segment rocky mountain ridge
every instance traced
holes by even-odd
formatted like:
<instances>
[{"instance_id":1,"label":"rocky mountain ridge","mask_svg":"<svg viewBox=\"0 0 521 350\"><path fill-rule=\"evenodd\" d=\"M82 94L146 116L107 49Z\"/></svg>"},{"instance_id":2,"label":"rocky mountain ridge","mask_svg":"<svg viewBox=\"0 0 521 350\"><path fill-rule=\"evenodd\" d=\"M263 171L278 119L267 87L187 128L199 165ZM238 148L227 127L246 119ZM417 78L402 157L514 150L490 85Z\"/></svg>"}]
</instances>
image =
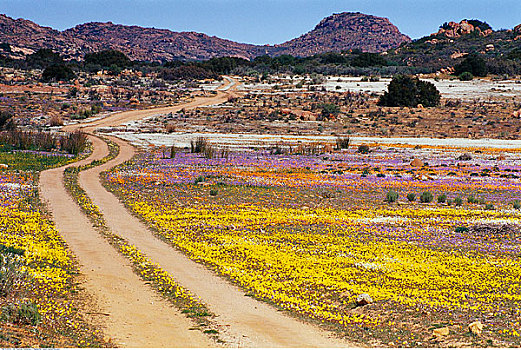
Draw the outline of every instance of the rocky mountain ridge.
<instances>
[{"instance_id":1,"label":"rocky mountain ridge","mask_svg":"<svg viewBox=\"0 0 521 350\"><path fill-rule=\"evenodd\" d=\"M297 38L275 46L246 44L194 32L174 32L167 29L145 28L137 26L129 26L110 23L93 22L79 25L63 31L59 31L49 27L45 27L24 19L15 19L0 14L0 43L9 44L9 49L2 45L0 53L15 58L21 58L41 48L49 48L63 55L68 59L82 59L86 53L109 49L114 49L124 53L133 60L156 61L167 61L175 59L201 60L223 56L232 56L250 59L262 55L276 56L283 54L289 54L297 56L308 56L318 53L356 49L372 52L381 52L398 46L403 42L409 42L410 38L402 34L388 19L359 13L346 12L326 17L311 31Z\"/></svg>"}]
</instances>

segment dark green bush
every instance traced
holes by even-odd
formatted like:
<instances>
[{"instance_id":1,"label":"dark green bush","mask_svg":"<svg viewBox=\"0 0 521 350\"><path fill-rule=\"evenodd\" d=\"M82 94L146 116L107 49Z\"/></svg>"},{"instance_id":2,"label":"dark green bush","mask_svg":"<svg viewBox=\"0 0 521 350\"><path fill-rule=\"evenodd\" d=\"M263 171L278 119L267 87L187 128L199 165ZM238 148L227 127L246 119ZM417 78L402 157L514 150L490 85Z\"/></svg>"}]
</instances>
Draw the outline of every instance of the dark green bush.
<instances>
[{"instance_id":1,"label":"dark green bush","mask_svg":"<svg viewBox=\"0 0 521 350\"><path fill-rule=\"evenodd\" d=\"M463 203L463 201L461 197L456 197L454 200L454 204L457 206L461 206Z\"/></svg>"},{"instance_id":2,"label":"dark green bush","mask_svg":"<svg viewBox=\"0 0 521 350\"><path fill-rule=\"evenodd\" d=\"M442 203L446 202L447 198L446 194L442 194L437 197L437 201L438 203Z\"/></svg>"},{"instance_id":3,"label":"dark green bush","mask_svg":"<svg viewBox=\"0 0 521 350\"><path fill-rule=\"evenodd\" d=\"M393 203L396 202L399 196L399 195L396 191L392 190L391 190L387 193L386 197L386 201L389 203Z\"/></svg>"},{"instance_id":4,"label":"dark green bush","mask_svg":"<svg viewBox=\"0 0 521 350\"><path fill-rule=\"evenodd\" d=\"M213 196L217 196L218 192L217 190L213 189L211 190L210 191L210 195Z\"/></svg>"},{"instance_id":5,"label":"dark green bush","mask_svg":"<svg viewBox=\"0 0 521 350\"><path fill-rule=\"evenodd\" d=\"M513 208L517 210L521 208L521 202L519 200L515 200L513 203Z\"/></svg>"},{"instance_id":6,"label":"dark green bush","mask_svg":"<svg viewBox=\"0 0 521 350\"><path fill-rule=\"evenodd\" d=\"M472 73L468 72L464 72L460 74L458 78L459 78L460 81L470 81L474 79L474 77Z\"/></svg>"},{"instance_id":7,"label":"dark green bush","mask_svg":"<svg viewBox=\"0 0 521 350\"><path fill-rule=\"evenodd\" d=\"M364 145L360 145L357 150L357 153L366 154L370 153L370 149L368 145L362 144Z\"/></svg>"},{"instance_id":8,"label":"dark green bush","mask_svg":"<svg viewBox=\"0 0 521 350\"><path fill-rule=\"evenodd\" d=\"M397 75L392 80L383 96L381 96L378 102L379 106L398 107L402 106L407 107L416 107L420 104L426 107L433 107L439 105L440 101L440 94L436 87L431 82L422 81L415 77L401 75Z\"/></svg>"},{"instance_id":9,"label":"dark green bush","mask_svg":"<svg viewBox=\"0 0 521 350\"><path fill-rule=\"evenodd\" d=\"M428 203L432 202L433 198L433 194L427 190L420 195L420 202L423 203Z\"/></svg>"},{"instance_id":10,"label":"dark green bush","mask_svg":"<svg viewBox=\"0 0 521 350\"><path fill-rule=\"evenodd\" d=\"M416 194L412 193L408 193L410 194L407 194L407 199L411 202L415 201L416 197Z\"/></svg>"},{"instance_id":11,"label":"dark green bush","mask_svg":"<svg viewBox=\"0 0 521 350\"><path fill-rule=\"evenodd\" d=\"M45 68L42 74L42 80L47 81L68 81L75 78L75 75L71 68L64 64L54 64Z\"/></svg>"},{"instance_id":12,"label":"dark green bush","mask_svg":"<svg viewBox=\"0 0 521 350\"><path fill-rule=\"evenodd\" d=\"M454 67L455 75L459 75L465 72L470 72L473 76L482 77L486 76L488 74L488 70L486 62L484 58L479 54L474 53L467 56L462 62L458 64Z\"/></svg>"}]
</instances>

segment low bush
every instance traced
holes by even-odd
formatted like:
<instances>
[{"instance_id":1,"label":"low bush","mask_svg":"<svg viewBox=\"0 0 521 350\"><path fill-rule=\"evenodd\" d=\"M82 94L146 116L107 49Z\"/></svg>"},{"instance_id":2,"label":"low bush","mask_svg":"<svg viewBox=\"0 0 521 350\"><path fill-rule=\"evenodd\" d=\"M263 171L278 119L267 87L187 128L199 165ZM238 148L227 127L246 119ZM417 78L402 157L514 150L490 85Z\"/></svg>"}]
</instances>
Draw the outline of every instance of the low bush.
<instances>
[{"instance_id":1,"label":"low bush","mask_svg":"<svg viewBox=\"0 0 521 350\"><path fill-rule=\"evenodd\" d=\"M368 145L363 144L359 146L358 145L357 153L366 154L370 153L370 149Z\"/></svg>"},{"instance_id":2,"label":"low bush","mask_svg":"<svg viewBox=\"0 0 521 350\"><path fill-rule=\"evenodd\" d=\"M457 206L461 206L463 203L463 201L461 197L456 197L454 200L454 204Z\"/></svg>"},{"instance_id":3,"label":"low bush","mask_svg":"<svg viewBox=\"0 0 521 350\"><path fill-rule=\"evenodd\" d=\"M515 200L512 205L513 205L513 208L517 210L521 208L521 202L519 200Z\"/></svg>"},{"instance_id":4,"label":"low bush","mask_svg":"<svg viewBox=\"0 0 521 350\"><path fill-rule=\"evenodd\" d=\"M336 141L336 145L338 150L345 149L349 149L350 139L349 137L337 137Z\"/></svg>"},{"instance_id":5,"label":"low bush","mask_svg":"<svg viewBox=\"0 0 521 350\"><path fill-rule=\"evenodd\" d=\"M474 77L472 73L468 72L462 72L458 77L460 81L470 81L474 79Z\"/></svg>"},{"instance_id":6,"label":"low bush","mask_svg":"<svg viewBox=\"0 0 521 350\"><path fill-rule=\"evenodd\" d=\"M86 148L87 142L87 136L84 132L78 131L69 134L61 138L60 143L60 148L64 151L68 153L76 155L80 153Z\"/></svg>"},{"instance_id":7,"label":"low bush","mask_svg":"<svg viewBox=\"0 0 521 350\"><path fill-rule=\"evenodd\" d=\"M391 190L387 193L386 198L386 202L391 203L392 203L396 202L399 196L399 195L396 191L392 190Z\"/></svg>"},{"instance_id":8,"label":"low bush","mask_svg":"<svg viewBox=\"0 0 521 350\"><path fill-rule=\"evenodd\" d=\"M50 119L49 121L49 125L52 127L59 126L63 126L63 121L61 117L57 115L53 115Z\"/></svg>"},{"instance_id":9,"label":"low bush","mask_svg":"<svg viewBox=\"0 0 521 350\"><path fill-rule=\"evenodd\" d=\"M416 194L412 193L408 193L410 194L407 194L407 198L409 202L411 202L415 201L416 197Z\"/></svg>"},{"instance_id":10,"label":"low bush","mask_svg":"<svg viewBox=\"0 0 521 350\"><path fill-rule=\"evenodd\" d=\"M437 202L440 203L445 203L447 199L447 198L446 194L442 194L437 197Z\"/></svg>"},{"instance_id":11,"label":"low bush","mask_svg":"<svg viewBox=\"0 0 521 350\"><path fill-rule=\"evenodd\" d=\"M41 315L36 304L32 301L23 301L17 304L13 303L9 303L2 307L1 319L8 322L20 324L24 324L31 325L35 326L41 322Z\"/></svg>"},{"instance_id":12,"label":"low bush","mask_svg":"<svg viewBox=\"0 0 521 350\"><path fill-rule=\"evenodd\" d=\"M494 210L495 208L493 204L491 203L486 203L484 209L487 210Z\"/></svg>"},{"instance_id":13,"label":"low bush","mask_svg":"<svg viewBox=\"0 0 521 350\"><path fill-rule=\"evenodd\" d=\"M433 198L433 194L427 190L420 195L420 202L423 203L428 203L432 202Z\"/></svg>"},{"instance_id":14,"label":"low bush","mask_svg":"<svg viewBox=\"0 0 521 350\"><path fill-rule=\"evenodd\" d=\"M22 259L19 254L10 253L2 252L0 255L0 297L5 297L13 293L16 293L18 289L22 286L28 275L24 272Z\"/></svg>"}]
</instances>

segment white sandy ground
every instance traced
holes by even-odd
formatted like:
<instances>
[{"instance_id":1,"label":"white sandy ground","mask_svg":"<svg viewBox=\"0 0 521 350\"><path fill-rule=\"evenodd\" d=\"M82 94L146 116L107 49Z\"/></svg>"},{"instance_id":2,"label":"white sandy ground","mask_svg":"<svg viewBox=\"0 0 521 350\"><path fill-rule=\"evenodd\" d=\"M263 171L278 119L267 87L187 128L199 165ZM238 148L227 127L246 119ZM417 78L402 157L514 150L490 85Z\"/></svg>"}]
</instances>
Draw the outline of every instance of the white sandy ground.
<instances>
[{"instance_id":1,"label":"white sandy ground","mask_svg":"<svg viewBox=\"0 0 521 350\"><path fill-rule=\"evenodd\" d=\"M172 133L168 134L156 133L114 132L109 134L119 137L135 145L143 147L156 146L165 146L188 147L191 141L200 136L206 137L210 142L233 149L244 149L254 147L265 147L279 143L284 142L291 144L315 142L332 143L336 142L336 136L306 135L308 136L286 135L239 134L203 133ZM521 148L521 140L477 139L453 138L440 139L436 138L424 138L398 137L392 138L370 137L359 137L355 136L351 138L352 144L372 143L389 144L401 144L427 146L442 146L492 148L506 149Z\"/></svg>"},{"instance_id":2,"label":"white sandy ground","mask_svg":"<svg viewBox=\"0 0 521 350\"><path fill-rule=\"evenodd\" d=\"M475 79L471 81L447 80L422 79L430 82L434 84L444 98L453 98L465 100L482 99L487 100L493 98L503 97L521 98L521 81L514 81L510 80L500 81L492 81L480 79ZM347 91L376 93L380 94L387 90L387 87L391 79L383 78L376 82L362 82L360 77L328 77L325 83L317 86L323 86L329 91L343 92ZM244 84L237 90L247 91L252 90L272 88L275 84ZM299 83L300 79L294 79L293 84Z\"/></svg>"}]
</instances>

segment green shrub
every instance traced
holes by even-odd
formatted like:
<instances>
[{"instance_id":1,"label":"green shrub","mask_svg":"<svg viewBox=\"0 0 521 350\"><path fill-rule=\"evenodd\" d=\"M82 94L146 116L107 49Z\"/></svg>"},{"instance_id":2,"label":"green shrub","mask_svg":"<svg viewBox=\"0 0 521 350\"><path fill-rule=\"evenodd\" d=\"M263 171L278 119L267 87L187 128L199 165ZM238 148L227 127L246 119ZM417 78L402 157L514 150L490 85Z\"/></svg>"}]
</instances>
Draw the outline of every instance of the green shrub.
<instances>
[{"instance_id":1,"label":"green shrub","mask_svg":"<svg viewBox=\"0 0 521 350\"><path fill-rule=\"evenodd\" d=\"M0 319L5 322L10 322L20 324L24 324L31 325L35 326L41 322L41 316L39 312L36 304L32 301L23 301L18 304L10 303L3 305Z\"/></svg>"},{"instance_id":2,"label":"green shrub","mask_svg":"<svg viewBox=\"0 0 521 350\"><path fill-rule=\"evenodd\" d=\"M392 190L391 190L387 193L386 197L386 201L389 203L393 203L396 202L399 196L399 195L396 191Z\"/></svg>"},{"instance_id":3,"label":"green shrub","mask_svg":"<svg viewBox=\"0 0 521 350\"><path fill-rule=\"evenodd\" d=\"M63 64L53 64L53 65L46 67L42 74L42 80L47 81L68 81L76 77L74 73L71 68Z\"/></svg>"},{"instance_id":4,"label":"green shrub","mask_svg":"<svg viewBox=\"0 0 521 350\"><path fill-rule=\"evenodd\" d=\"M517 210L521 208L521 202L519 200L515 200L513 203L513 208Z\"/></svg>"},{"instance_id":5,"label":"green shrub","mask_svg":"<svg viewBox=\"0 0 521 350\"><path fill-rule=\"evenodd\" d=\"M458 77L460 81L470 81L474 79L474 77L472 73L468 72L462 72Z\"/></svg>"},{"instance_id":6,"label":"green shrub","mask_svg":"<svg viewBox=\"0 0 521 350\"><path fill-rule=\"evenodd\" d=\"M420 104L426 107L433 107L439 105L440 101L440 94L436 87L431 82L422 81L417 78L403 75L398 75L393 78L388 87L388 89L378 101L378 105L392 107L416 107Z\"/></svg>"},{"instance_id":7,"label":"green shrub","mask_svg":"<svg viewBox=\"0 0 521 350\"><path fill-rule=\"evenodd\" d=\"M358 145L357 153L366 154L370 153L370 149L368 145L363 144L359 146Z\"/></svg>"},{"instance_id":8,"label":"green shrub","mask_svg":"<svg viewBox=\"0 0 521 350\"><path fill-rule=\"evenodd\" d=\"M461 227L456 227L455 230L456 233L461 233L470 231L469 230L469 228L468 227L460 226Z\"/></svg>"},{"instance_id":9,"label":"green shrub","mask_svg":"<svg viewBox=\"0 0 521 350\"><path fill-rule=\"evenodd\" d=\"M442 194L437 197L437 202L440 203L445 203L447 199L447 198L446 194Z\"/></svg>"},{"instance_id":10,"label":"green shrub","mask_svg":"<svg viewBox=\"0 0 521 350\"><path fill-rule=\"evenodd\" d=\"M412 202L415 201L416 197L416 194L412 193L408 193L410 194L407 194L407 199L410 201L408 202Z\"/></svg>"},{"instance_id":11,"label":"green shrub","mask_svg":"<svg viewBox=\"0 0 521 350\"><path fill-rule=\"evenodd\" d=\"M488 70L485 59L479 54L474 53L469 55L459 64L454 67L455 75L459 75L465 72L469 72L474 76L483 77L488 74Z\"/></svg>"},{"instance_id":12,"label":"green shrub","mask_svg":"<svg viewBox=\"0 0 521 350\"><path fill-rule=\"evenodd\" d=\"M19 286L23 284L27 277L27 273L23 269L23 263L20 254L16 254L15 252L10 252L6 251L0 254L0 297L5 297L16 291L19 287Z\"/></svg>"},{"instance_id":13,"label":"green shrub","mask_svg":"<svg viewBox=\"0 0 521 350\"><path fill-rule=\"evenodd\" d=\"M494 210L495 208L493 204L491 203L487 203L486 205L485 203L485 208L483 209L488 210Z\"/></svg>"},{"instance_id":14,"label":"green shrub","mask_svg":"<svg viewBox=\"0 0 521 350\"><path fill-rule=\"evenodd\" d=\"M451 199L447 199L447 205L450 206L452 205L453 201Z\"/></svg>"},{"instance_id":15,"label":"green shrub","mask_svg":"<svg viewBox=\"0 0 521 350\"><path fill-rule=\"evenodd\" d=\"M423 203L428 203L432 202L433 198L433 194L427 190L420 195L420 202Z\"/></svg>"},{"instance_id":16,"label":"green shrub","mask_svg":"<svg viewBox=\"0 0 521 350\"><path fill-rule=\"evenodd\" d=\"M210 191L210 195L213 196L217 196L218 192L217 190L213 189L211 190Z\"/></svg>"},{"instance_id":17,"label":"green shrub","mask_svg":"<svg viewBox=\"0 0 521 350\"><path fill-rule=\"evenodd\" d=\"M467 198L467 202L470 204L478 203L478 201L475 197L471 195L472 196L468 196Z\"/></svg>"},{"instance_id":18,"label":"green shrub","mask_svg":"<svg viewBox=\"0 0 521 350\"><path fill-rule=\"evenodd\" d=\"M457 206L461 206L463 203L463 201L461 197L456 197L454 200L455 205Z\"/></svg>"}]
</instances>

